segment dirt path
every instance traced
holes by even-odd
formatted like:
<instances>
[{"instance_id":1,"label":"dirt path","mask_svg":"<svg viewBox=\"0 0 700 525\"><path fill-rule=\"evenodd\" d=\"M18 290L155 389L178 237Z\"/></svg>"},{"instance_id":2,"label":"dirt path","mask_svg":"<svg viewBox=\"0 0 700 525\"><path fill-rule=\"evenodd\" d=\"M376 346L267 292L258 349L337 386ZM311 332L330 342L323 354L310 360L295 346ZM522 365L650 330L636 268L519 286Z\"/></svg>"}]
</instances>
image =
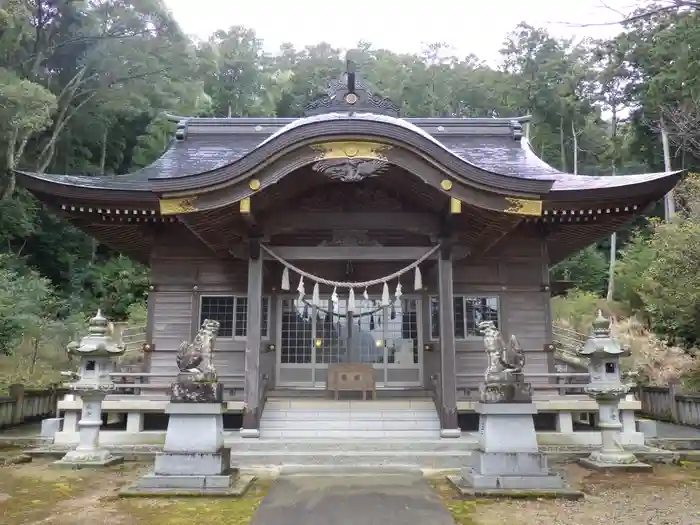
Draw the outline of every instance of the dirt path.
<instances>
[{"instance_id":1,"label":"dirt path","mask_svg":"<svg viewBox=\"0 0 700 525\"><path fill-rule=\"evenodd\" d=\"M454 520L460 525L630 525L698 525L700 521L700 466L681 467L660 465L656 466L653 473L623 473L611 474L593 473L575 465L564 466L565 475L572 485L579 487L586 493L586 498L580 501L544 500L460 501L453 493L446 497L444 485L438 484L437 489L443 491L446 505L452 507Z\"/></svg>"}]
</instances>

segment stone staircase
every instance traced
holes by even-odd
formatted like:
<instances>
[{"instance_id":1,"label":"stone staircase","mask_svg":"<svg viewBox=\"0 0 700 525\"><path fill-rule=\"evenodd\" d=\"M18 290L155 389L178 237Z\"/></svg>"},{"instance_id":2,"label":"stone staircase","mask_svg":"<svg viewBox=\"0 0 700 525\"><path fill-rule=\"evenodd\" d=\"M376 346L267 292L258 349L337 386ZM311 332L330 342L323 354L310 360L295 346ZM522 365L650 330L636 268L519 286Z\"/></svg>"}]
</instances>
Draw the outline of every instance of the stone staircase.
<instances>
[{"instance_id":1,"label":"stone staircase","mask_svg":"<svg viewBox=\"0 0 700 525\"><path fill-rule=\"evenodd\" d=\"M248 468L282 468L286 470L324 468L397 468L452 469L464 466L476 445L474 438L444 439L440 437L439 419L432 400L423 398L368 401L340 401L317 399L273 398L268 400L261 421L261 434L259 439L242 438L231 441L232 461L236 466Z\"/></svg>"},{"instance_id":2,"label":"stone staircase","mask_svg":"<svg viewBox=\"0 0 700 525\"><path fill-rule=\"evenodd\" d=\"M415 438L431 439L440 437L440 425L438 415L432 400L427 398L419 399L351 400L303 399L288 399L271 398L266 404L261 420L260 426L261 438L325 438L382 439Z\"/></svg>"}]
</instances>

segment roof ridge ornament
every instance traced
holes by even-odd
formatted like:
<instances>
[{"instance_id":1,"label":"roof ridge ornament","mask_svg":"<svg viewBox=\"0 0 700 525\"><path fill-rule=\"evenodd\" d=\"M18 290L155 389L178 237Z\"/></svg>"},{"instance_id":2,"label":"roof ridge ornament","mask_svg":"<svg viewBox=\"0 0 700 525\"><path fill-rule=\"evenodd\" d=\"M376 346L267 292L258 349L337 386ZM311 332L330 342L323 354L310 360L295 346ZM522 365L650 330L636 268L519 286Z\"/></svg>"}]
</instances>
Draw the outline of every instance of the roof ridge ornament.
<instances>
[{"instance_id":1,"label":"roof ridge ornament","mask_svg":"<svg viewBox=\"0 0 700 525\"><path fill-rule=\"evenodd\" d=\"M309 116L327 113L340 112L354 113L359 112L375 113L398 117L400 110L398 105L388 98L377 95L372 92L364 79L358 74L355 62L349 58L346 61L346 70L340 78L330 82L326 94L311 101L304 106L304 115Z\"/></svg>"}]
</instances>

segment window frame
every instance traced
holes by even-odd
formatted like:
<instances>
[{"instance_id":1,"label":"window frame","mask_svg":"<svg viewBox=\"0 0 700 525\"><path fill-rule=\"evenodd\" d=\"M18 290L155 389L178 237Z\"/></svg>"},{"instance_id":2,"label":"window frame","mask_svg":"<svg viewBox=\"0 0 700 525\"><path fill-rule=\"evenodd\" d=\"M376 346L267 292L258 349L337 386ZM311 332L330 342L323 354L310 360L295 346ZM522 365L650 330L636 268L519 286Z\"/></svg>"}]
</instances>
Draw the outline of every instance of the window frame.
<instances>
[{"instance_id":1,"label":"window frame","mask_svg":"<svg viewBox=\"0 0 700 525\"><path fill-rule=\"evenodd\" d=\"M199 327L203 321L202 317L203 303L206 298L233 298L233 305L232 336L223 336L217 335L217 339L240 341L247 341L247 322L245 327L246 335L238 336L236 334L237 323L236 318L236 313L239 299L248 299L248 295L225 293L202 293L199 298L198 319ZM261 306L261 340L266 341L270 339L271 303L271 297L263 294ZM267 312L264 304L267 303ZM264 327L267 329L263 332Z\"/></svg>"},{"instance_id":2,"label":"window frame","mask_svg":"<svg viewBox=\"0 0 700 525\"><path fill-rule=\"evenodd\" d=\"M494 293L490 294L486 293L477 294L462 293L458 294L453 294L453 299L461 299L463 307L466 313L466 299L491 299L495 298L497 301L497 309L498 328L502 330L502 298L501 294ZM428 317L430 337L430 341L440 341L439 332L437 335L433 333L433 312L432 310L433 300L439 304L439 295L429 295L428 300ZM476 335L466 335L463 337L459 337L455 334L455 341L472 341L481 339L482 336ZM463 321L464 334L468 334L467 319L466 314ZM455 332L457 326L455 322Z\"/></svg>"}]
</instances>

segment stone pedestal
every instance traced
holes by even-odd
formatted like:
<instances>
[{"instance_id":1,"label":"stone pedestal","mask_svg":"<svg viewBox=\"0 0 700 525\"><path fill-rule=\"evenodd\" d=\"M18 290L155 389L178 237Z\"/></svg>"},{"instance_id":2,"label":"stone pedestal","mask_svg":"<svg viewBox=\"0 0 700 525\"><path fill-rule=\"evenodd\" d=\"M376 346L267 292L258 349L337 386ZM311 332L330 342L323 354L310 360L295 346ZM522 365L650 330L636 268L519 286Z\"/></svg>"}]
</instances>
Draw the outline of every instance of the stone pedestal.
<instances>
[{"instance_id":1,"label":"stone pedestal","mask_svg":"<svg viewBox=\"0 0 700 525\"><path fill-rule=\"evenodd\" d=\"M475 409L480 415L479 449L472 454L473 461L470 467L463 469L459 476L448 478L462 494L483 497L558 497L579 498L582 493L567 488L562 477L548 470L546 457L539 452L533 417L538 412L533 402L525 403L479 403Z\"/></svg>"},{"instance_id":2,"label":"stone pedestal","mask_svg":"<svg viewBox=\"0 0 700 525\"><path fill-rule=\"evenodd\" d=\"M68 452L61 460L54 462L54 466L76 468L101 467L123 462L123 457L113 455L107 450L99 446L99 434L102 423L102 402L107 393L99 390L77 391L83 403L81 418L78 423L79 431L79 444L75 449Z\"/></svg>"},{"instance_id":3,"label":"stone pedestal","mask_svg":"<svg viewBox=\"0 0 700 525\"><path fill-rule=\"evenodd\" d=\"M621 436L622 424L619 418L619 398L598 398L599 408L599 426L601 433L602 446L600 450L592 452L589 457L579 460L582 465L592 469L599 470L644 471L653 470L651 465L639 462L634 454L624 449L621 443Z\"/></svg>"},{"instance_id":4,"label":"stone pedestal","mask_svg":"<svg viewBox=\"0 0 700 525\"><path fill-rule=\"evenodd\" d=\"M163 452L157 454L153 472L141 478L136 485L124 489L120 494L124 496L190 495L215 496L237 496L243 494L252 481L252 477L238 476L237 470L231 468L230 448L224 447L223 420L225 405L222 400L222 386L215 383L179 383L173 385L171 401L165 408L169 418ZM198 402L197 399L211 399L215 402Z\"/></svg>"}]
</instances>

